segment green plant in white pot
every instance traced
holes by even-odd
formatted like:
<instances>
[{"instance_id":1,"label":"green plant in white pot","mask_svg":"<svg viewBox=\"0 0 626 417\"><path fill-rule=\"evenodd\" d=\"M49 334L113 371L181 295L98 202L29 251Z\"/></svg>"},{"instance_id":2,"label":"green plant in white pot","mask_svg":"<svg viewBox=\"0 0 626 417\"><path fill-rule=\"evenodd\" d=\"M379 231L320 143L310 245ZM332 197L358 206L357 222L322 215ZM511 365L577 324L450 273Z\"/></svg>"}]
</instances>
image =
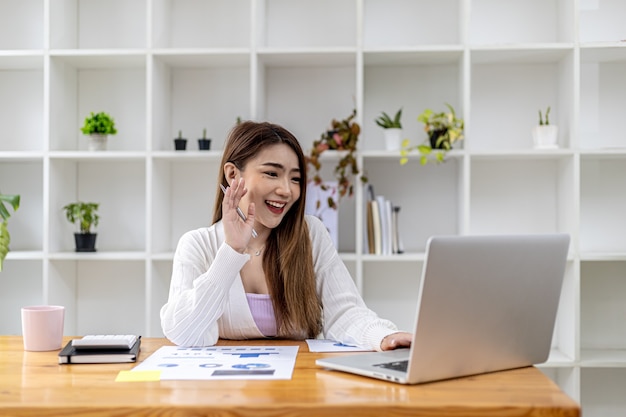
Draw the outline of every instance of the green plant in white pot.
<instances>
[{"instance_id":1,"label":"green plant in white pot","mask_svg":"<svg viewBox=\"0 0 626 417\"><path fill-rule=\"evenodd\" d=\"M4 203L8 203L13 209L14 212L19 208L20 200L20 195L9 195L0 193L0 272L3 268L3 262L9 252L10 236L7 226L8 226L8 219L11 215Z\"/></svg>"},{"instance_id":2,"label":"green plant in white pot","mask_svg":"<svg viewBox=\"0 0 626 417\"><path fill-rule=\"evenodd\" d=\"M558 148L558 127L550 124L549 115L551 108L548 106L545 113L545 120L542 116L541 110L539 110L539 124L535 126L532 131L533 142L535 149L554 149Z\"/></svg>"},{"instance_id":3,"label":"green plant in white pot","mask_svg":"<svg viewBox=\"0 0 626 417\"><path fill-rule=\"evenodd\" d=\"M376 124L384 129L385 145L387 150L395 151L399 150L402 142L402 123L401 125L402 107L396 113L393 118L383 111L379 117L375 121Z\"/></svg>"},{"instance_id":4,"label":"green plant in white pot","mask_svg":"<svg viewBox=\"0 0 626 417\"><path fill-rule=\"evenodd\" d=\"M83 127L81 129L82 133L89 136L89 150L94 151L107 149L108 135L115 135L117 132L114 119L108 114L104 112L95 113L91 111L90 116L85 118Z\"/></svg>"},{"instance_id":5,"label":"green plant in white pot","mask_svg":"<svg viewBox=\"0 0 626 417\"><path fill-rule=\"evenodd\" d=\"M92 252L96 251L95 246L96 238L97 234L92 231L92 227L97 227L99 220L99 216L97 212L100 203L86 202L79 201L65 205L63 208L65 211L66 217L69 222L78 226L79 230L75 235L76 252Z\"/></svg>"}]
</instances>

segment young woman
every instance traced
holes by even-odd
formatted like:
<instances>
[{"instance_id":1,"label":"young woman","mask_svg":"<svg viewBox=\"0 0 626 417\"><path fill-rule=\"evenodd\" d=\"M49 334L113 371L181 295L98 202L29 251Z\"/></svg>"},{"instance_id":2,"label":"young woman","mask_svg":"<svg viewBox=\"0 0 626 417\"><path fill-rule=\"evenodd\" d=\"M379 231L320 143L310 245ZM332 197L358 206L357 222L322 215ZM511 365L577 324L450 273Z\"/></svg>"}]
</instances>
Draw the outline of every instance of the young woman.
<instances>
[{"instance_id":1,"label":"young woman","mask_svg":"<svg viewBox=\"0 0 626 417\"><path fill-rule=\"evenodd\" d=\"M380 318L364 304L349 273L334 247L325 227L318 218L304 214L307 181L305 156L296 138L289 131L277 125L247 121L234 126L225 145L218 181L226 190L224 194L217 185L212 226L188 232L180 239L174 258L169 298L160 313L162 328L166 337L176 344L187 346L213 346L219 338L238 339L273 337L299 339L322 337L374 350L387 350L410 345L411 334L399 331L394 324Z\"/></svg>"}]
</instances>

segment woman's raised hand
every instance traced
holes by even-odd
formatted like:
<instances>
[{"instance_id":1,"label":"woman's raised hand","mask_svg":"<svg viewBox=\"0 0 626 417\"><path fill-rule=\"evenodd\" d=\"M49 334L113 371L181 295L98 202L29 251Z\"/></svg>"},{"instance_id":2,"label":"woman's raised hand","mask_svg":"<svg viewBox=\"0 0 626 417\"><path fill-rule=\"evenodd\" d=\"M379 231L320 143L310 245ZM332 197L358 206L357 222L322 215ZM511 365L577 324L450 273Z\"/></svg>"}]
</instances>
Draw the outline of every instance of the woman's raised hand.
<instances>
[{"instance_id":1,"label":"woman's raised hand","mask_svg":"<svg viewBox=\"0 0 626 417\"><path fill-rule=\"evenodd\" d=\"M242 177L238 180L234 180L231 186L227 187L224 196L222 203L222 220L224 228L225 238L225 242L234 249L241 253L245 251L251 238L254 222L255 210L254 203L251 203L247 209L247 213L243 212L246 216L246 222L242 219L237 211L242 198L248 191L245 187L245 182Z\"/></svg>"}]
</instances>

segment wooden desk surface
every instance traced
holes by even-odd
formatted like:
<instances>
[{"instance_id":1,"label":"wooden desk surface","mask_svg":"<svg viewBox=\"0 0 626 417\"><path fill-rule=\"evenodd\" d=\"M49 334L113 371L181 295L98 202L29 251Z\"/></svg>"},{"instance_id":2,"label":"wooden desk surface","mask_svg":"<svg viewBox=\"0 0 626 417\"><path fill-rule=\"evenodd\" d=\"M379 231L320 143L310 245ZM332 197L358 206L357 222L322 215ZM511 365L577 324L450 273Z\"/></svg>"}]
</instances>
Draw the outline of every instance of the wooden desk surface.
<instances>
[{"instance_id":1,"label":"wooden desk surface","mask_svg":"<svg viewBox=\"0 0 626 417\"><path fill-rule=\"evenodd\" d=\"M470 417L505 416L546 417L550 416L571 417L581 416L579 405L563 393L553 382L534 367L412 386L401 385L322 369L315 365L315 359L337 353L309 353L306 343L291 341L220 341L219 345L298 345L299 349L292 380L282 380L114 382L119 370L131 370L136 364L93 364L57 365L57 352L27 352L23 350L22 338L17 336L0 336L0 415L19 416L168 416L267 416L274 415L297 416L340 415L344 417L361 416L466 416ZM144 338L141 345L140 362L161 346L171 344L164 339Z\"/></svg>"}]
</instances>

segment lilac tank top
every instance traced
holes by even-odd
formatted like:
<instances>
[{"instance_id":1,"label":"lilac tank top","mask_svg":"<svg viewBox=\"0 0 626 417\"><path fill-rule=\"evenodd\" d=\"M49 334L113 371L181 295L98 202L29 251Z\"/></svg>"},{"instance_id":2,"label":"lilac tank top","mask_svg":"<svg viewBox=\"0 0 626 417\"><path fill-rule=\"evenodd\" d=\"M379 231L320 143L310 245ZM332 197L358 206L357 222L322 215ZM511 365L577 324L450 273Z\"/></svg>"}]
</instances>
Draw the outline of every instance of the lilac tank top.
<instances>
[{"instance_id":1,"label":"lilac tank top","mask_svg":"<svg viewBox=\"0 0 626 417\"><path fill-rule=\"evenodd\" d=\"M268 294L262 294L246 293L247 300L256 325L262 334L267 337L275 337L277 333L275 315L273 308L272 302Z\"/></svg>"}]
</instances>

